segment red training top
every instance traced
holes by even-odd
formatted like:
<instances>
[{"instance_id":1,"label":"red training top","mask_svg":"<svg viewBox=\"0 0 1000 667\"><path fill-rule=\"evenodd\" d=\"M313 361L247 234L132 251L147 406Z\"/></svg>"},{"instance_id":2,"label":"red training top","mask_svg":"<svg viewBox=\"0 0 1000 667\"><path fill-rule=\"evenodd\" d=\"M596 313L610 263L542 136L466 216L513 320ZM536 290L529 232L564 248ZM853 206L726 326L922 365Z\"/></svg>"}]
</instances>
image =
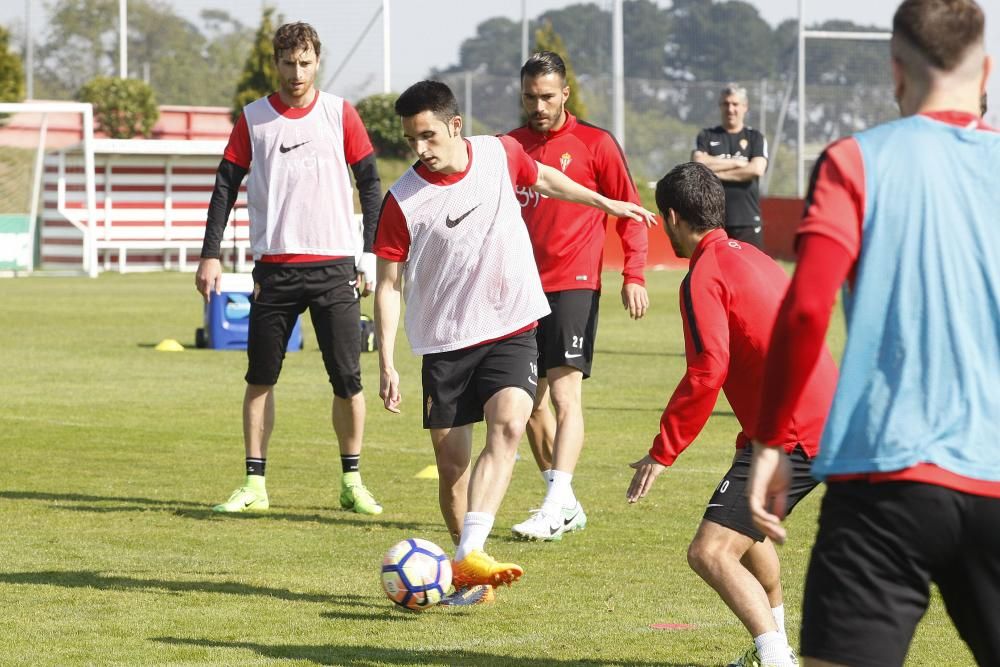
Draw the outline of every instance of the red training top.
<instances>
[{"instance_id":1,"label":"red training top","mask_svg":"<svg viewBox=\"0 0 1000 667\"><path fill-rule=\"evenodd\" d=\"M723 390L742 428L736 440L736 448L744 448L757 427L758 414L767 410L761 403L761 389L773 323L789 281L783 269L757 248L728 238L724 230L717 229L710 232L700 241L691 258L689 271L681 286L680 303L683 322L687 368L665 409L650 454L658 462L669 467L700 432L715 406L719 391ZM776 440L790 453L799 443L810 458L817 452L822 431L835 389L838 372L832 357L825 347L814 372L808 375L805 389Z\"/></svg>"},{"instance_id":2,"label":"red training top","mask_svg":"<svg viewBox=\"0 0 1000 667\"><path fill-rule=\"evenodd\" d=\"M531 240L543 287L546 292L580 289L599 290L608 216L603 211L583 205L544 197L524 187L518 189L518 197ZM624 154L612 135L605 130L581 121L566 111L566 121L560 129L540 134L526 125L511 131L508 136L515 138L532 158L543 164L559 169L574 181L609 198L640 203L636 189L629 173ZM616 226L624 252L624 282L644 285L643 271L648 251L648 236L646 226L627 219L618 219Z\"/></svg>"}]
</instances>

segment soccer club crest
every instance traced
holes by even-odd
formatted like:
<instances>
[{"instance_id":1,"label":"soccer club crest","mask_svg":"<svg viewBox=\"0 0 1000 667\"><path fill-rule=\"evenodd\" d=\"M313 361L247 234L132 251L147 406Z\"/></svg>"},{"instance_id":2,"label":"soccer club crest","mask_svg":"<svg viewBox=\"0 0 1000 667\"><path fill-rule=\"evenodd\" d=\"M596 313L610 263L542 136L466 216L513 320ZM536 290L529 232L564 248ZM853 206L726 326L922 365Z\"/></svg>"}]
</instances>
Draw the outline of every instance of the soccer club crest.
<instances>
[{"instance_id":1,"label":"soccer club crest","mask_svg":"<svg viewBox=\"0 0 1000 667\"><path fill-rule=\"evenodd\" d=\"M565 172L572 160L572 157L570 153L566 152L560 156L560 165L562 172L566 173Z\"/></svg>"},{"instance_id":2,"label":"soccer club crest","mask_svg":"<svg viewBox=\"0 0 1000 667\"><path fill-rule=\"evenodd\" d=\"M745 138L741 138L739 142L739 144L741 151L745 151L747 149L748 145L748 140Z\"/></svg>"}]
</instances>

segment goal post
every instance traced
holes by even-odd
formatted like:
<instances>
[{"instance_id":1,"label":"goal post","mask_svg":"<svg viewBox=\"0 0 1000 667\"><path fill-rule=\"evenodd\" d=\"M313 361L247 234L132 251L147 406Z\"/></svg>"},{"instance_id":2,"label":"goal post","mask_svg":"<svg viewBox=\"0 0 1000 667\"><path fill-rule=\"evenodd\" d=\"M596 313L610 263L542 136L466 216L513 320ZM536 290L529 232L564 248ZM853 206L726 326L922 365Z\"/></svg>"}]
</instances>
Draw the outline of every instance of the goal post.
<instances>
[{"instance_id":1,"label":"goal post","mask_svg":"<svg viewBox=\"0 0 1000 667\"><path fill-rule=\"evenodd\" d=\"M807 42L811 40L823 41L872 42L888 43L891 38L891 32L869 30L845 31L821 30L810 30L805 28L805 0L799 0L798 4L797 107L796 187L799 198L805 196L806 180L805 166L807 161L815 160L818 156L809 152L807 145L806 127L809 114L806 71L807 63ZM879 110L874 111L875 120L884 120L884 114ZM888 72L889 65L887 60L884 67ZM872 107L879 103L872 101Z\"/></svg>"},{"instance_id":2,"label":"goal post","mask_svg":"<svg viewBox=\"0 0 1000 667\"><path fill-rule=\"evenodd\" d=\"M38 223L49 200L43 187L46 156L72 145L79 146L83 161L80 187L83 191L82 206L69 208L65 205L66 177L62 169L57 182L55 207L81 245L79 270L94 278L98 273L97 250L95 245L97 212L94 152L93 109L90 103L64 102L25 102L20 103L0 103L0 112L5 118L0 124L0 271L16 274L29 273L37 268L35 258L41 249L36 247Z\"/></svg>"}]
</instances>

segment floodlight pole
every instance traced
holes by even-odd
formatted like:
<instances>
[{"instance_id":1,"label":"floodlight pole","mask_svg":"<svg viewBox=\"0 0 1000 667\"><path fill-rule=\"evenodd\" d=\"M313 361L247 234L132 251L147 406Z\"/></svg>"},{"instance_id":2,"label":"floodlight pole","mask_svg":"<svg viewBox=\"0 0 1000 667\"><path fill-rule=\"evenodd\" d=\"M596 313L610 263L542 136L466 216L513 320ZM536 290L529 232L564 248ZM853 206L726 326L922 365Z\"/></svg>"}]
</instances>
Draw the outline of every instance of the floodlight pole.
<instances>
[{"instance_id":1,"label":"floodlight pole","mask_svg":"<svg viewBox=\"0 0 1000 667\"><path fill-rule=\"evenodd\" d=\"M613 38L612 51L613 108L613 132L623 150L625 146L624 97L623 35L623 0L614 0L613 6L612 27Z\"/></svg>"},{"instance_id":2,"label":"floodlight pole","mask_svg":"<svg viewBox=\"0 0 1000 667\"><path fill-rule=\"evenodd\" d=\"M382 0L382 17L383 39L383 93L387 94L391 92L391 59L390 4L390 0Z\"/></svg>"},{"instance_id":3,"label":"floodlight pole","mask_svg":"<svg viewBox=\"0 0 1000 667\"><path fill-rule=\"evenodd\" d=\"M33 41L31 31L31 13L32 0L26 0L26 18L25 41L26 65L26 85L27 99L34 99L33 68Z\"/></svg>"},{"instance_id":4,"label":"floodlight pole","mask_svg":"<svg viewBox=\"0 0 1000 667\"><path fill-rule=\"evenodd\" d=\"M527 9L527 0L521 0L521 12L522 16L521 35L521 66L527 61L529 48L529 25Z\"/></svg>"},{"instance_id":5,"label":"floodlight pole","mask_svg":"<svg viewBox=\"0 0 1000 667\"><path fill-rule=\"evenodd\" d=\"M127 0L119 0L119 13L120 17L119 40L119 60L120 78L124 79L128 78L127 59Z\"/></svg>"},{"instance_id":6,"label":"floodlight pole","mask_svg":"<svg viewBox=\"0 0 1000 667\"><path fill-rule=\"evenodd\" d=\"M797 101L797 135L796 158L797 165L796 172L797 195L802 198L805 194L804 155L805 126L805 36L804 0L798 0L798 67L797 78L798 82Z\"/></svg>"}]
</instances>

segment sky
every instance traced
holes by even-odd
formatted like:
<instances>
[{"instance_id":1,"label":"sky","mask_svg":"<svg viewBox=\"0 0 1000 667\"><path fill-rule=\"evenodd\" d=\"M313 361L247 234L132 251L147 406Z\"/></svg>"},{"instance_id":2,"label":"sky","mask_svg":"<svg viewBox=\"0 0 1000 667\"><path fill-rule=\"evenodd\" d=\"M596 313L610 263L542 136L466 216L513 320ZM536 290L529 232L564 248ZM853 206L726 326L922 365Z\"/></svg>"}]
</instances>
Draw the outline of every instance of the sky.
<instances>
[{"instance_id":1,"label":"sky","mask_svg":"<svg viewBox=\"0 0 1000 667\"><path fill-rule=\"evenodd\" d=\"M517 0L390 0L390 68L392 88L397 91L426 76L432 68L442 69L457 63L461 41L475 35L477 24L497 15L520 21L523 2ZM380 16L381 0L267 0L268 5L276 6L285 19L309 21L317 28L323 45L323 69L320 75L321 83L350 98L381 90L383 77L382 62L382 25ZM889 27L897 0L804 0L807 24L835 18L848 19L860 24ZM261 0L161 0L197 24L200 11L207 8L224 9L249 25L257 25ZM0 4L0 24L23 26L28 4L32 7L32 32L43 31L44 0L6 0ZM763 18L773 25L797 17L799 0L747 0L757 7ZM1000 61L1000 1L980 0L987 17L987 49ZM523 0L530 19L550 10L577 3L573 0ZM1000 71L996 71L990 85L990 98L1000 101ZM353 55L347 56L361 33L374 17L372 28ZM999 108L988 117L996 125L1000 125ZM329 78L343 65L343 73L333 82ZM597 4L610 9L610 0L595 0ZM660 6L669 6L668 0L658 0Z\"/></svg>"}]
</instances>

